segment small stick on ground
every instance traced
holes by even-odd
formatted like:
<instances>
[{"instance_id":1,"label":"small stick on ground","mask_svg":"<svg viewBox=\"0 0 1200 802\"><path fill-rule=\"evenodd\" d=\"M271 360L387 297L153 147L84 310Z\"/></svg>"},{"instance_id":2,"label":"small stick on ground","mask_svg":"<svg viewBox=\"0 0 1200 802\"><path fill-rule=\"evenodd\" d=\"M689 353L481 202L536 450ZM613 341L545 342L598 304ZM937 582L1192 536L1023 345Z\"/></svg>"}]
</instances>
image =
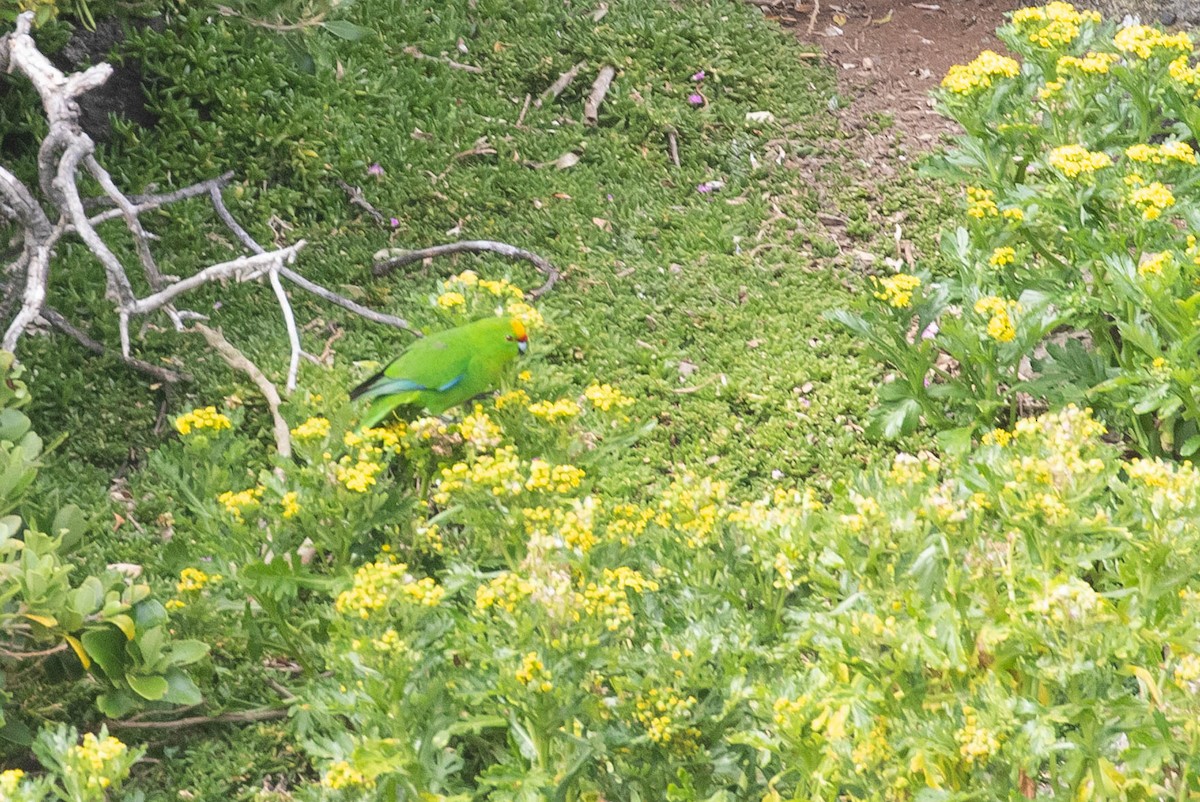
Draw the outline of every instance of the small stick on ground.
<instances>
[{"instance_id":1,"label":"small stick on ground","mask_svg":"<svg viewBox=\"0 0 1200 802\"><path fill-rule=\"evenodd\" d=\"M584 104L584 122L589 125L597 125L599 108L605 97L616 74L615 67L606 64L600 71Z\"/></svg>"},{"instance_id":2,"label":"small stick on ground","mask_svg":"<svg viewBox=\"0 0 1200 802\"><path fill-rule=\"evenodd\" d=\"M560 75L539 97L534 104L539 109L545 101L556 99L570 84L577 76L583 67L586 66L586 61L580 61L568 70Z\"/></svg>"},{"instance_id":3,"label":"small stick on ground","mask_svg":"<svg viewBox=\"0 0 1200 802\"><path fill-rule=\"evenodd\" d=\"M676 168L680 168L681 164L679 156L677 137L676 132L672 129L668 129L667 133L667 137L670 155L673 163Z\"/></svg>"},{"instance_id":4,"label":"small stick on ground","mask_svg":"<svg viewBox=\"0 0 1200 802\"><path fill-rule=\"evenodd\" d=\"M475 74L481 74L485 71L480 67L461 63L447 57L431 56L422 52L414 46L407 46L403 52L412 57L419 60L427 60L436 61L445 64L451 68L461 70Z\"/></svg>"},{"instance_id":5,"label":"small stick on ground","mask_svg":"<svg viewBox=\"0 0 1200 802\"><path fill-rule=\"evenodd\" d=\"M810 36L813 32L817 16L818 16L820 8L820 4L819 0L813 0L813 6L806 29L806 34Z\"/></svg>"},{"instance_id":6,"label":"small stick on ground","mask_svg":"<svg viewBox=\"0 0 1200 802\"><path fill-rule=\"evenodd\" d=\"M86 349L99 356L103 356L109 353L105 346L92 338L69 321L58 311L50 307L42 307L41 316L55 328L73 338ZM194 378L186 372L179 372L148 363L135 357L121 357L123 362L135 369L165 383L191 382Z\"/></svg>"},{"instance_id":7,"label":"small stick on ground","mask_svg":"<svg viewBox=\"0 0 1200 802\"><path fill-rule=\"evenodd\" d=\"M525 97L524 103L515 124L515 127L519 128L523 127L523 123L531 103L532 95L527 93Z\"/></svg>"},{"instance_id":8,"label":"small stick on ground","mask_svg":"<svg viewBox=\"0 0 1200 802\"><path fill-rule=\"evenodd\" d=\"M201 334L208 343L232 369L244 372L256 386L267 401L269 410L274 422L273 430L277 451L281 457L290 458L292 453L289 427L279 411L282 401L276 387L262 372L259 368L227 340L221 332L197 322L193 324L191 330Z\"/></svg>"},{"instance_id":9,"label":"small stick on ground","mask_svg":"<svg viewBox=\"0 0 1200 802\"><path fill-rule=\"evenodd\" d=\"M362 190L360 187L351 185L342 179L337 179L337 183L347 194L351 203L365 210L376 222L382 226L387 226L387 222L383 215L366 199Z\"/></svg>"},{"instance_id":10,"label":"small stick on ground","mask_svg":"<svg viewBox=\"0 0 1200 802\"><path fill-rule=\"evenodd\" d=\"M214 716L195 716L172 720L160 721L130 721L108 720L106 725L111 729L171 729L211 724L238 723L254 723L285 718L288 714L287 708L268 708L264 709L227 713Z\"/></svg>"},{"instance_id":11,"label":"small stick on ground","mask_svg":"<svg viewBox=\"0 0 1200 802\"><path fill-rule=\"evenodd\" d=\"M388 258L375 264L372 271L375 276L383 276L397 267L434 257L465 252L469 253L492 252L511 258L520 259L530 262L547 277L546 282L540 287L526 294L532 301L549 291L559 280L561 273L545 258L531 252L506 243L487 240L475 240L451 243L413 251L394 249L387 251Z\"/></svg>"}]
</instances>

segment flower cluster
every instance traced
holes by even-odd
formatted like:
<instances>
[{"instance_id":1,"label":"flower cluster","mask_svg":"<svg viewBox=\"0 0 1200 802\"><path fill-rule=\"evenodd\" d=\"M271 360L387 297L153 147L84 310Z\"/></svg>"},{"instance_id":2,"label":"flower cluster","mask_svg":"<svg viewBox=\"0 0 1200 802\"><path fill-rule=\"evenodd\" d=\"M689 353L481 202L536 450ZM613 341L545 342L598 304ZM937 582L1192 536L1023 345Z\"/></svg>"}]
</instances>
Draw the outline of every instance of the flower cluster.
<instances>
[{"instance_id":1,"label":"flower cluster","mask_svg":"<svg viewBox=\"0 0 1200 802\"><path fill-rule=\"evenodd\" d=\"M1194 166L1198 164L1194 149L1185 141L1169 141L1158 145L1148 144L1136 144L1127 148L1125 152L1126 156L1133 161L1160 165L1169 163L1173 161Z\"/></svg>"},{"instance_id":2,"label":"flower cluster","mask_svg":"<svg viewBox=\"0 0 1200 802\"><path fill-rule=\"evenodd\" d=\"M315 440L322 439L328 436L331 428L330 421L326 418L317 416L309 418L299 425L291 430L291 435L294 439L302 441L307 440Z\"/></svg>"},{"instance_id":3,"label":"flower cluster","mask_svg":"<svg viewBox=\"0 0 1200 802\"><path fill-rule=\"evenodd\" d=\"M376 477L385 467L379 462L368 459L353 460L347 456L343 458L336 466L335 470L337 481L349 490L359 493L366 493L376 482Z\"/></svg>"},{"instance_id":4,"label":"flower cluster","mask_svg":"<svg viewBox=\"0 0 1200 802\"><path fill-rule=\"evenodd\" d=\"M583 470L571 465L553 465L540 458L534 458L529 465L529 476L525 484L525 488L532 491L541 491L564 494L580 487L585 474Z\"/></svg>"},{"instance_id":5,"label":"flower cluster","mask_svg":"<svg viewBox=\"0 0 1200 802\"><path fill-rule=\"evenodd\" d=\"M529 405L528 410L533 415L551 422L576 417L581 413L581 407L574 399L562 398L554 401L542 400Z\"/></svg>"},{"instance_id":6,"label":"flower cluster","mask_svg":"<svg viewBox=\"0 0 1200 802\"><path fill-rule=\"evenodd\" d=\"M199 569L192 567L186 567L180 573L180 578L176 586L178 592L200 592L210 583L215 584L223 580L221 574L209 574Z\"/></svg>"},{"instance_id":7,"label":"flower cluster","mask_svg":"<svg viewBox=\"0 0 1200 802\"><path fill-rule=\"evenodd\" d=\"M1200 100L1200 70L1190 66L1188 57L1184 55L1172 61L1169 66L1168 73L1174 86Z\"/></svg>"},{"instance_id":8,"label":"flower cluster","mask_svg":"<svg viewBox=\"0 0 1200 802\"><path fill-rule=\"evenodd\" d=\"M1099 23L1101 19L1098 13L1091 11L1079 12L1068 2L1052 2L1042 7L1023 8L1013 13L1012 22L1018 31L1030 42L1042 48L1060 50L1070 44L1079 36L1081 25L1086 22Z\"/></svg>"},{"instance_id":9,"label":"flower cluster","mask_svg":"<svg viewBox=\"0 0 1200 802\"><path fill-rule=\"evenodd\" d=\"M1011 264L1016 261L1016 253L1015 249L1009 246L1002 246L994 249L988 263L994 267L999 267Z\"/></svg>"},{"instance_id":10,"label":"flower cluster","mask_svg":"<svg viewBox=\"0 0 1200 802\"><path fill-rule=\"evenodd\" d=\"M339 594L335 602L335 608L339 613L366 619L375 611L382 609L397 600L420 606L431 607L438 606L445 594L445 589L428 577L416 581L408 572L408 566L402 563L376 562L363 565L356 571L351 588Z\"/></svg>"},{"instance_id":11,"label":"flower cluster","mask_svg":"<svg viewBox=\"0 0 1200 802\"><path fill-rule=\"evenodd\" d=\"M493 496L519 495L525 487L525 480L521 472L521 461L513 447L505 446L490 454L481 454L469 463L459 462L441 470L441 477L437 480L432 498L439 506L449 503L452 493L471 487L485 488Z\"/></svg>"},{"instance_id":12,"label":"flower cluster","mask_svg":"<svg viewBox=\"0 0 1200 802\"><path fill-rule=\"evenodd\" d=\"M1053 149L1048 156L1049 165L1068 178L1074 178L1093 173L1101 169L1111 166L1112 160L1106 153L1090 151L1081 145L1075 144L1070 144Z\"/></svg>"},{"instance_id":13,"label":"flower cluster","mask_svg":"<svg viewBox=\"0 0 1200 802\"><path fill-rule=\"evenodd\" d=\"M1020 304L1015 301L1007 300L994 296L985 296L976 301L974 308L975 312L989 317L989 321L986 329L989 337L1000 342L1010 342L1016 337L1016 329L1011 315L1020 311Z\"/></svg>"},{"instance_id":14,"label":"flower cluster","mask_svg":"<svg viewBox=\"0 0 1200 802\"><path fill-rule=\"evenodd\" d=\"M890 277L878 278L873 278L876 288L873 293L874 297L883 301L893 308L902 309L907 308L911 304L912 294L921 284L921 279L917 276L901 273Z\"/></svg>"},{"instance_id":15,"label":"flower cluster","mask_svg":"<svg viewBox=\"0 0 1200 802\"><path fill-rule=\"evenodd\" d=\"M1190 53L1193 49L1191 38L1185 33L1167 34L1155 28L1144 25L1131 25L1121 29L1114 37L1113 43L1119 51L1131 54L1142 60L1150 60L1159 50L1169 54Z\"/></svg>"},{"instance_id":16,"label":"flower cluster","mask_svg":"<svg viewBox=\"0 0 1200 802\"><path fill-rule=\"evenodd\" d=\"M952 93L960 95L969 95L992 86L994 79L1015 77L1019 72L1019 64L1012 59L988 50L982 52L979 56L967 65L954 65L950 69L940 85Z\"/></svg>"},{"instance_id":17,"label":"flower cluster","mask_svg":"<svg viewBox=\"0 0 1200 802\"><path fill-rule=\"evenodd\" d=\"M1138 274L1143 277L1158 276L1162 275L1165 269L1173 264L1174 259L1173 255L1169 250L1147 255L1141 262L1138 267Z\"/></svg>"},{"instance_id":18,"label":"flower cluster","mask_svg":"<svg viewBox=\"0 0 1200 802\"><path fill-rule=\"evenodd\" d=\"M500 445L503 439L503 431L488 415L484 410L482 405L477 403L474 407L472 412L464 416L459 428L464 441L479 451L491 449Z\"/></svg>"},{"instance_id":19,"label":"flower cluster","mask_svg":"<svg viewBox=\"0 0 1200 802\"><path fill-rule=\"evenodd\" d=\"M533 687L537 692L547 693L553 690L552 674L545 667L537 652L530 651L523 656L520 667L514 672L514 678L523 685Z\"/></svg>"},{"instance_id":20,"label":"flower cluster","mask_svg":"<svg viewBox=\"0 0 1200 802\"><path fill-rule=\"evenodd\" d=\"M1144 186L1134 189L1129 196L1128 202L1139 210L1144 220L1151 221L1158 219L1164 210L1175 204L1175 197L1168 187L1159 182L1152 182Z\"/></svg>"},{"instance_id":21,"label":"flower cluster","mask_svg":"<svg viewBox=\"0 0 1200 802\"><path fill-rule=\"evenodd\" d=\"M595 383L588 386L584 391L584 395L594 408L604 412L608 412L615 408L627 407L635 403L634 399L626 396L610 384L599 384Z\"/></svg>"},{"instance_id":22,"label":"flower cluster","mask_svg":"<svg viewBox=\"0 0 1200 802\"><path fill-rule=\"evenodd\" d=\"M978 725L977 711L969 706L963 706L964 726L955 733L955 737L959 745L961 757L968 763L984 762L999 750L1001 745L998 735L993 730Z\"/></svg>"},{"instance_id":23,"label":"flower cluster","mask_svg":"<svg viewBox=\"0 0 1200 802\"><path fill-rule=\"evenodd\" d=\"M264 492L264 488L261 485L241 491L227 491L219 495L217 500L233 518L239 522L244 521L243 514L246 510L257 507Z\"/></svg>"},{"instance_id":24,"label":"flower cluster","mask_svg":"<svg viewBox=\"0 0 1200 802\"><path fill-rule=\"evenodd\" d=\"M698 702L695 696L683 696L671 689L651 688L635 702L635 716L645 729L649 738L660 746L669 746L674 741L684 741L679 745L684 748L700 736L699 730L689 724L692 718L692 710Z\"/></svg>"},{"instance_id":25,"label":"flower cluster","mask_svg":"<svg viewBox=\"0 0 1200 802\"><path fill-rule=\"evenodd\" d=\"M177 431L182 435L186 436L196 431L207 429L218 431L232 428L231 420L225 415L218 412L213 405L201 408L195 409L176 418L174 425Z\"/></svg>"},{"instance_id":26,"label":"flower cluster","mask_svg":"<svg viewBox=\"0 0 1200 802\"><path fill-rule=\"evenodd\" d=\"M81 778L86 788L95 791L103 791L116 782L128 775L127 746L118 739L102 731L99 737L93 733L86 733L80 744L70 747L65 756L68 764Z\"/></svg>"},{"instance_id":27,"label":"flower cluster","mask_svg":"<svg viewBox=\"0 0 1200 802\"><path fill-rule=\"evenodd\" d=\"M987 217L998 216L1000 211L994 199L996 194L992 191L984 188L967 186L966 190L967 198L967 215L973 218L981 220Z\"/></svg>"},{"instance_id":28,"label":"flower cluster","mask_svg":"<svg viewBox=\"0 0 1200 802\"><path fill-rule=\"evenodd\" d=\"M357 787L369 787L373 785L364 774L353 767L348 761L343 760L332 763L322 778L321 784L329 789L336 790Z\"/></svg>"},{"instance_id":29,"label":"flower cluster","mask_svg":"<svg viewBox=\"0 0 1200 802\"><path fill-rule=\"evenodd\" d=\"M1075 75L1103 75L1108 73L1111 66L1120 59L1116 54L1106 53L1088 52L1083 57L1063 56L1057 61L1056 70L1059 76L1065 77Z\"/></svg>"}]
</instances>

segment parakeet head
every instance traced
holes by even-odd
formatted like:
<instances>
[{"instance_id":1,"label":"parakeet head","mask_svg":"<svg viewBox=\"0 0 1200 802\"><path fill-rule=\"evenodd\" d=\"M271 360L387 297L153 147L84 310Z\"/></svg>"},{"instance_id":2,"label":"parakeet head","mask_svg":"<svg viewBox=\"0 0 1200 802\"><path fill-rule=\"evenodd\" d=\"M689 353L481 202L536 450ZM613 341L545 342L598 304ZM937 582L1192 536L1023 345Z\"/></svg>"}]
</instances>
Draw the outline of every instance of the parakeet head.
<instances>
[{"instance_id":1,"label":"parakeet head","mask_svg":"<svg viewBox=\"0 0 1200 802\"><path fill-rule=\"evenodd\" d=\"M528 345L527 333L524 325L517 317L510 320L512 333L507 338L510 342L515 340L520 354L526 353Z\"/></svg>"}]
</instances>

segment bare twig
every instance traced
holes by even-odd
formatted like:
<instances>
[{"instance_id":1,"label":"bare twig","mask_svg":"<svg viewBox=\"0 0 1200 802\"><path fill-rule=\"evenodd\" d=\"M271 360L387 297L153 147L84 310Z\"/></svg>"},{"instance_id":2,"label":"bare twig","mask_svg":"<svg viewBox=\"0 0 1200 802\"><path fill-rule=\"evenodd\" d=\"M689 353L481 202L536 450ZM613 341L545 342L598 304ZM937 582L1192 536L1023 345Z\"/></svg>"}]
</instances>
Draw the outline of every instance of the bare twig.
<instances>
[{"instance_id":1,"label":"bare twig","mask_svg":"<svg viewBox=\"0 0 1200 802\"><path fill-rule=\"evenodd\" d=\"M540 108L545 101L555 99L564 91L577 76L584 66L586 66L586 61L580 61L568 70L560 75L539 97L535 102L535 106Z\"/></svg>"},{"instance_id":2,"label":"bare twig","mask_svg":"<svg viewBox=\"0 0 1200 802\"><path fill-rule=\"evenodd\" d=\"M286 386L286 392L290 394L296 387L300 359L302 351L293 311L286 293L280 281L277 268L269 271L269 279L278 301L284 318L291 351Z\"/></svg>"},{"instance_id":3,"label":"bare twig","mask_svg":"<svg viewBox=\"0 0 1200 802\"><path fill-rule=\"evenodd\" d=\"M388 258L382 261L377 261L373 268L374 275L381 277L397 267L430 258L457 253L469 253L492 252L511 258L520 259L530 262L547 277L546 283L527 294L530 299L535 299L552 289L561 276L560 272L545 258L531 252L506 243L488 240L472 240L445 244L419 250L409 251L394 249L387 251Z\"/></svg>"},{"instance_id":4,"label":"bare twig","mask_svg":"<svg viewBox=\"0 0 1200 802\"><path fill-rule=\"evenodd\" d=\"M667 129L667 136L669 151L672 161L676 168L680 168L681 164L679 155L677 135L674 129Z\"/></svg>"},{"instance_id":5,"label":"bare twig","mask_svg":"<svg viewBox=\"0 0 1200 802\"><path fill-rule=\"evenodd\" d=\"M12 659L18 660L39 658L49 656L64 651L68 648L68 644L64 642L48 649L33 651L27 651L11 650L0 646L0 655Z\"/></svg>"},{"instance_id":6,"label":"bare twig","mask_svg":"<svg viewBox=\"0 0 1200 802\"><path fill-rule=\"evenodd\" d=\"M99 356L103 356L110 352L103 344L93 339L69 321L59 312L51 307L44 307L41 312L41 316L54 327L79 342L83 347ZM158 380L168 383L177 383L183 381L192 381L193 377L185 372L179 372L158 366L133 357L125 358L121 359L133 368Z\"/></svg>"},{"instance_id":7,"label":"bare twig","mask_svg":"<svg viewBox=\"0 0 1200 802\"><path fill-rule=\"evenodd\" d=\"M282 402L276 387L262 372L258 367L228 341L221 332L197 322L193 324L191 330L198 332L232 369L244 372L256 386L267 401L269 410L274 422L273 430L277 451L281 457L290 458L291 454L290 428L279 411Z\"/></svg>"},{"instance_id":8,"label":"bare twig","mask_svg":"<svg viewBox=\"0 0 1200 802\"><path fill-rule=\"evenodd\" d=\"M372 310L310 281L286 267L281 267L278 273L308 292L371 321L390 326L421 336L420 332L412 328L410 324L404 319Z\"/></svg>"},{"instance_id":9,"label":"bare twig","mask_svg":"<svg viewBox=\"0 0 1200 802\"><path fill-rule=\"evenodd\" d=\"M163 721L131 721L109 720L105 723L111 729L175 729L212 724L241 723L254 723L282 719L288 715L287 708L266 708L262 709L227 713L214 716L195 716Z\"/></svg>"},{"instance_id":10,"label":"bare twig","mask_svg":"<svg viewBox=\"0 0 1200 802\"><path fill-rule=\"evenodd\" d=\"M810 36L813 32L816 20L820 10L820 0L813 0L813 6L806 29L806 34Z\"/></svg>"},{"instance_id":11,"label":"bare twig","mask_svg":"<svg viewBox=\"0 0 1200 802\"><path fill-rule=\"evenodd\" d=\"M343 180L337 178L337 182L349 197L351 203L362 208L378 223L382 226L386 226L387 222L383 215L371 204L366 199L362 189L360 187L351 185Z\"/></svg>"},{"instance_id":12,"label":"bare twig","mask_svg":"<svg viewBox=\"0 0 1200 802\"><path fill-rule=\"evenodd\" d=\"M584 104L584 122L589 125L595 125L598 121L599 108L605 97L616 74L615 67L606 64L600 71Z\"/></svg>"},{"instance_id":13,"label":"bare twig","mask_svg":"<svg viewBox=\"0 0 1200 802\"><path fill-rule=\"evenodd\" d=\"M523 106L515 123L515 127L521 128L531 103L532 95L527 93L524 102Z\"/></svg>"},{"instance_id":14,"label":"bare twig","mask_svg":"<svg viewBox=\"0 0 1200 802\"><path fill-rule=\"evenodd\" d=\"M478 66L463 64L447 57L431 56L422 52L414 46L409 46L404 48L403 52L412 57L419 60L429 60L443 63L452 68L461 70L475 74L481 74L485 71Z\"/></svg>"}]
</instances>

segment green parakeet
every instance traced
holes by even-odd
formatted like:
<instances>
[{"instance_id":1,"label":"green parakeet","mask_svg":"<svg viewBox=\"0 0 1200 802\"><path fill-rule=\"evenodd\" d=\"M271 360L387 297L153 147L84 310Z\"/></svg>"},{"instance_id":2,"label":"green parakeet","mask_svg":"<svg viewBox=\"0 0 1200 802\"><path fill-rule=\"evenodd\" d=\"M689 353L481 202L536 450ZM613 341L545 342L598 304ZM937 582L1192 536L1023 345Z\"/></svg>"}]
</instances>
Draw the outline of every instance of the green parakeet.
<instances>
[{"instance_id":1,"label":"green parakeet","mask_svg":"<svg viewBox=\"0 0 1200 802\"><path fill-rule=\"evenodd\" d=\"M495 388L506 365L527 349L527 333L521 321L512 317L491 317L429 335L415 342L389 364L350 392L350 399L366 398L373 401L359 424L364 428L374 427L398 407L422 408L435 415Z\"/></svg>"}]
</instances>

